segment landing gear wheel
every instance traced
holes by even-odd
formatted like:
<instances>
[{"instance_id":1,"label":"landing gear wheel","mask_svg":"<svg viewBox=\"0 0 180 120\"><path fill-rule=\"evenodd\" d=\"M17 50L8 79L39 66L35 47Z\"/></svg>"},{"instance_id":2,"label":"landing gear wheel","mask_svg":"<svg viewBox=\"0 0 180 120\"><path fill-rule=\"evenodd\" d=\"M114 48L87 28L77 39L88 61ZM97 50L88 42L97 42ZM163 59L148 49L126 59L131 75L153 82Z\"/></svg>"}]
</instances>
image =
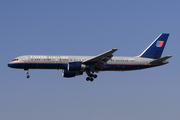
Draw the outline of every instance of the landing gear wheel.
<instances>
[{"instance_id":1,"label":"landing gear wheel","mask_svg":"<svg viewBox=\"0 0 180 120\"><path fill-rule=\"evenodd\" d=\"M94 74L94 71L87 70L86 72L88 76L86 79L87 81L91 81L91 82L95 80L93 79L98 77L96 76L98 75Z\"/></svg>"},{"instance_id":2,"label":"landing gear wheel","mask_svg":"<svg viewBox=\"0 0 180 120\"><path fill-rule=\"evenodd\" d=\"M90 77L87 77L86 80L89 81L93 82L94 79Z\"/></svg>"},{"instance_id":3,"label":"landing gear wheel","mask_svg":"<svg viewBox=\"0 0 180 120\"><path fill-rule=\"evenodd\" d=\"M30 78L30 75L27 75L27 78Z\"/></svg>"},{"instance_id":4,"label":"landing gear wheel","mask_svg":"<svg viewBox=\"0 0 180 120\"><path fill-rule=\"evenodd\" d=\"M92 78L90 78L90 80L92 83L94 79Z\"/></svg>"},{"instance_id":5,"label":"landing gear wheel","mask_svg":"<svg viewBox=\"0 0 180 120\"><path fill-rule=\"evenodd\" d=\"M95 78L97 78L97 75L95 74L92 76Z\"/></svg>"},{"instance_id":6,"label":"landing gear wheel","mask_svg":"<svg viewBox=\"0 0 180 120\"><path fill-rule=\"evenodd\" d=\"M28 69L23 69L26 70L27 78L30 78L29 71Z\"/></svg>"},{"instance_id":7,"label":"landing gear wheel","mask_svg":"<svg viewBox=\"0 0 180 120\"><path fill-rule=\"evenodd\" d=\"M88 81L91 79L88 77L85 79Z\"/></svg>"}]
</instances>

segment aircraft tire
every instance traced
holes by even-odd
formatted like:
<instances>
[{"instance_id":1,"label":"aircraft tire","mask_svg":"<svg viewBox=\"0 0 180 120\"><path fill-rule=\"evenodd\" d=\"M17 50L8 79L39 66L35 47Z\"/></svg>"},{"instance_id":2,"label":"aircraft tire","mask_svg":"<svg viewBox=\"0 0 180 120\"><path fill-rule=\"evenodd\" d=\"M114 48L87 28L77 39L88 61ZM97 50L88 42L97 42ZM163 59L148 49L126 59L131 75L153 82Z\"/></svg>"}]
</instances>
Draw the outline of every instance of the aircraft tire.
<instances>
[{"instance_id":1,"label":"aircraft tire","mask_svg":"<svg viewBox=\"0 0 180 120\"><path fill-rule=\"evenodd\" d=\"M27 78L30 78L30 75L27 75Z\"/></svg>"},{"instance_id":2,"label":"aircraft tire","mask_svg":"<svg viewBox=\"0 0 180 120\"><path fill-rule=\"evenodd\" d=\"M97 77L96 73L95 75L93 75L94 78L98 78Z\"/></svg>"},{"instance_id":3,"label":"aircraft tire","mask_svg":"<svg viewBox=\"0 0 180 120\"><path fill-rule=\"evenodd\" d=\"M87 76L86 81L89 81L91 79L88 77Z\"/></svg>"},{"instance_id":4,"label":"aircraft tire","mask_svg":"<svg viewBox=\"0 0 180 120\"><path fill-rule=\"evenodd\" d=\"M92 83L94 79L92 78L90 78L90 80Z\"/></svg>"}]
</instances>

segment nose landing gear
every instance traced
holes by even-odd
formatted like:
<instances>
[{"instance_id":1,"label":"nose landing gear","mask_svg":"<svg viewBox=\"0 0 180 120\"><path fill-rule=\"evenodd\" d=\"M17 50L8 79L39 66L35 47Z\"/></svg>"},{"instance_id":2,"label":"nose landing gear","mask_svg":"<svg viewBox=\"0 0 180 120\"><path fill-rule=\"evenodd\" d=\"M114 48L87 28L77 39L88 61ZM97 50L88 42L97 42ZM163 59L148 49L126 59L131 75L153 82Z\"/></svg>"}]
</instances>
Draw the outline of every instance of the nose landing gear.
<instances>
[{"instance_id":1,"label":"nose landing gear","mask_svg":"<svg viewBox=\"0 0 180 120\"><path fill-rule=\"evenodd\" d=\"M27 78L31 78L30 77L28 69L26 70Z\"/></svg>"}]
</instances>

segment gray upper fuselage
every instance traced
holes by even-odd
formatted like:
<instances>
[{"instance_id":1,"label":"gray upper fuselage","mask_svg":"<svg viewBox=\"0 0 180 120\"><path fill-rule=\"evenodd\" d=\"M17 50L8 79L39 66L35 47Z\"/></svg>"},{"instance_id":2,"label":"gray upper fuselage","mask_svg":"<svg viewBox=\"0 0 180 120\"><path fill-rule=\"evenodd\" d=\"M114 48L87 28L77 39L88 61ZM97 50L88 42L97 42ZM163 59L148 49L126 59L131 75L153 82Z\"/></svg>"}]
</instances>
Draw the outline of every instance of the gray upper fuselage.
<instances>
[{"instance_id":1,"label":"gray upper fuselage","mask_svg":"<svg viewBox=\"0 0 180 120\"><path fill-rule=\"evenodd\" d=\"M26 55L24 56L20 56L15 58L11 63L13 62L30 63L67 63L71 62L80 61L85 62L85 61L90 59L96 56L76 56L60 55ZM111 58L107 63L108 64L147 64L152 61L154 60L154 59L138 57L133 57L119 56L115 56Z\"/></svg>"}]
</instances>

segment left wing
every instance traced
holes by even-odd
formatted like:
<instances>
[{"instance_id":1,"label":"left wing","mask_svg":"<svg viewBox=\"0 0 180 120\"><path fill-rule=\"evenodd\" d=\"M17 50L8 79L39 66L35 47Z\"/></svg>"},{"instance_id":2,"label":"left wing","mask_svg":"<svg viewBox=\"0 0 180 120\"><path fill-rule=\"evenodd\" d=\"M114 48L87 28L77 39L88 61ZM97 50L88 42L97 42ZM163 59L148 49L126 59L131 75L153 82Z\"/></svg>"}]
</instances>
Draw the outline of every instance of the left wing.
<instances>
[{"instance_id":1,"label":"left wing","mask_svg":"<svg viewBox=\"0 0 180 120\"><path fill-rule=\"evenodd\" d=\"M105 63L113 57L113 55L112 54L119 49L113 49L111 50L110 50L106 52L96 56L87 60L83 62L83 64L90 65L94 65L94 67L102 68L104 64Z\"/></svg>"}]
</instances>

